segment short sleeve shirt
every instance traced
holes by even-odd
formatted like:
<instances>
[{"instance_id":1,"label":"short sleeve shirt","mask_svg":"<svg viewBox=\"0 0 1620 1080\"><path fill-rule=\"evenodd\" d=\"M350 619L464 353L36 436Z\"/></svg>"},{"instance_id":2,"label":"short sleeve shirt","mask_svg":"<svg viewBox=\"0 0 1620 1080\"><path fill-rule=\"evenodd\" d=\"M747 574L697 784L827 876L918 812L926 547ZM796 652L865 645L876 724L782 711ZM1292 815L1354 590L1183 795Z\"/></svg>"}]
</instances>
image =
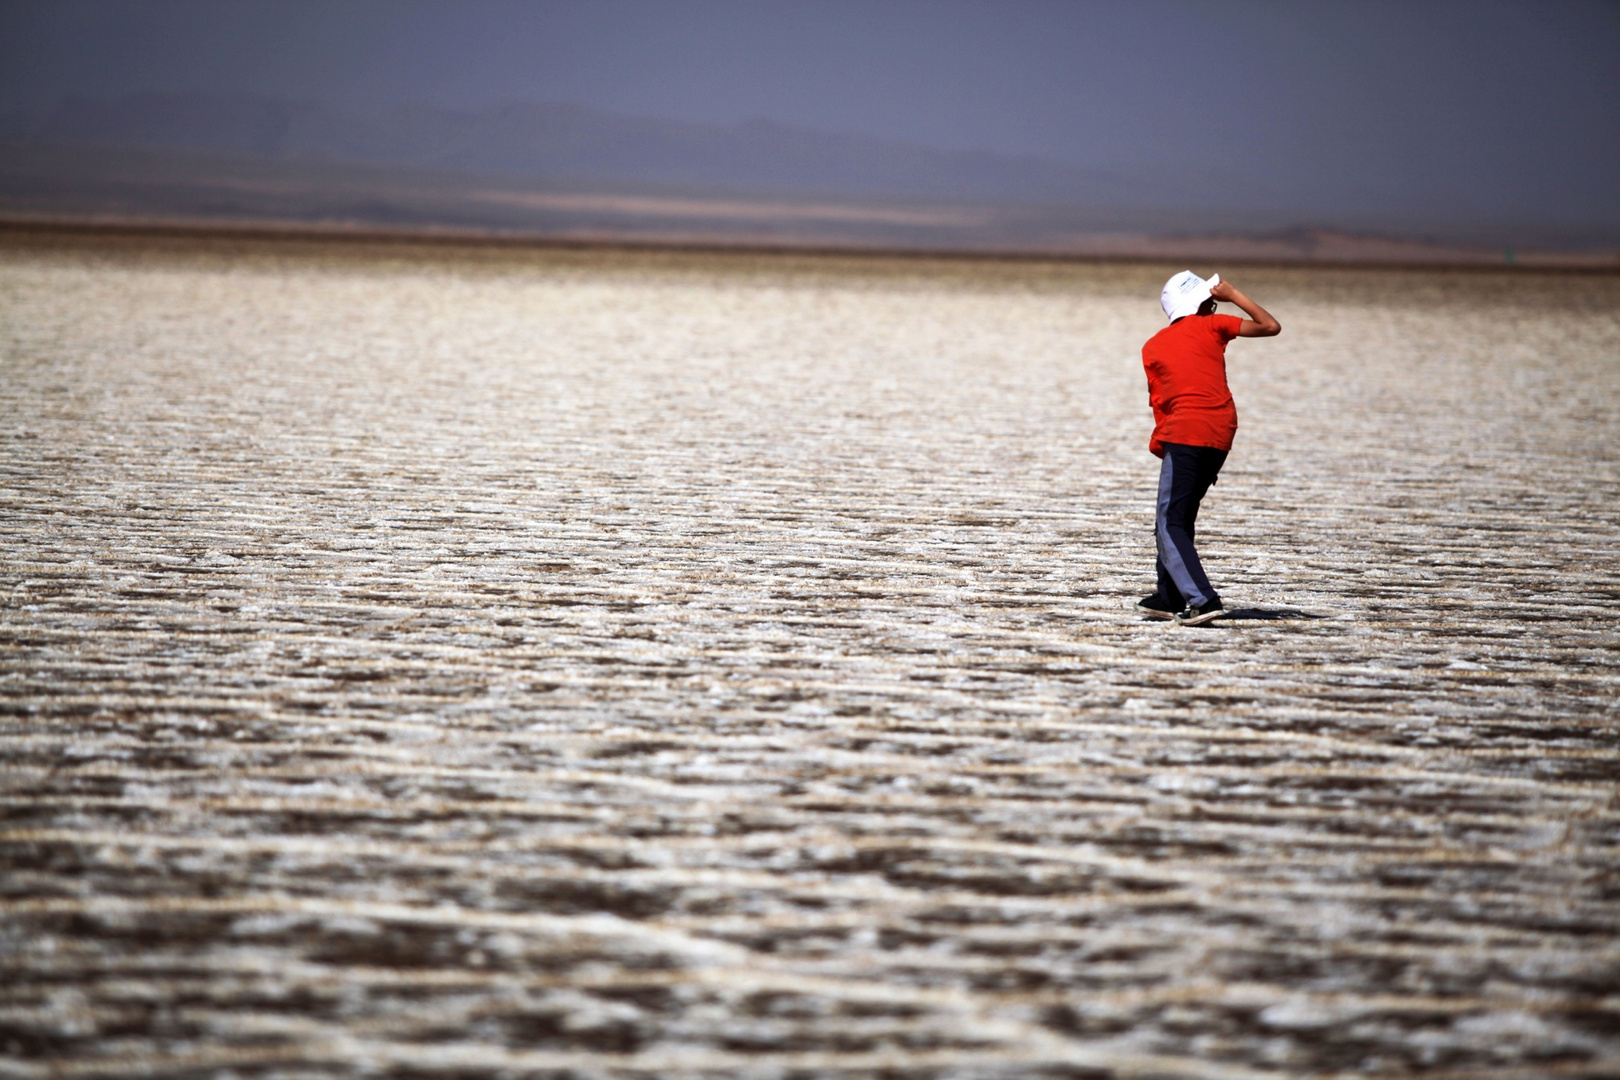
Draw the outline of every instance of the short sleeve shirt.
<instances>
[{"instance_id":1,"label":"short sleeve shirt","mask_svg":"<svg viewBox=\"0 0 1620 1080\"><path fill-rule=\"evenodd\" d=\"M1162 458L1165 442L1230 450L1237 428L1237 411L1226 380L1225 347L1237 335L1243 321L1227 314L1182 317L1149 339L1142 351L1155 427L1148 449Z\"/></svg>"}]
</instances>

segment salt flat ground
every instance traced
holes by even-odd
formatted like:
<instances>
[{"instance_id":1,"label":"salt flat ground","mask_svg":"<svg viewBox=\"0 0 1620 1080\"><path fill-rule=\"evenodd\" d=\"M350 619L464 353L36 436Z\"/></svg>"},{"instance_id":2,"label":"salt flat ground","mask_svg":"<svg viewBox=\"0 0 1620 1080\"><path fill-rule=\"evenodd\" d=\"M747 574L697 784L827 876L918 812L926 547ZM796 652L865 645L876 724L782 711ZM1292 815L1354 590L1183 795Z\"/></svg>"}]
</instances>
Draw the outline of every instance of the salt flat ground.
<instances>
[{"instance_id":1,"label":"salt flat ground","mask_svg":"<svg viewBox=\"0 0 1620 1080\"><path fill-rule=\"evenodd\" d=\"M1243 430L1199 523L1208 564L1235 617L1196 629L1144 621L1128 605L1151 587L1153 460L1138 346L1163 323L1155 299L1168 267L211 244L41 244L0 247L0 806L0 1076L1197 1077L1339 1074L1523 1077L1620 1076L1620 278L1254 269L1233 275L1285 323L1284 336L1229 350Z\"/></svg>"}]
</instances>

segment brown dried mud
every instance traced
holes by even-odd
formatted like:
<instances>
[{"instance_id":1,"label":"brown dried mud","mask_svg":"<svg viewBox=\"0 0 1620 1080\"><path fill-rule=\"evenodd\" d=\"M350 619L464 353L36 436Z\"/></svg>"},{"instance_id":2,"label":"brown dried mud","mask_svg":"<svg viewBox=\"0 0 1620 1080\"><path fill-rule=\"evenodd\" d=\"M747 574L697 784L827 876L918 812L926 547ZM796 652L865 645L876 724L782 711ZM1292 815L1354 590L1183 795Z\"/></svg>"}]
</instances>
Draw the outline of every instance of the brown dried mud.
<instances>
[{"instance_id":1,"label":"brown dried mud","mask_svg":"<svg viewBox=\"0 0 1620 1080\"><path fill-rule=\"evenodd\" d=\"M1620 1076L1620 559L1620 278L1257 270L1237 276L1285 322L1283 337L1230 349L1243 430L1200 522L1203 549L1233 617L1191 629L1142 620L1128 606L1151 586L1152 460L1138 346L1158 327L1159 267L139 244L0 249L0 971L0 1077L1095 1077L1301 1075Z\"/></svg>"}]
</instances>

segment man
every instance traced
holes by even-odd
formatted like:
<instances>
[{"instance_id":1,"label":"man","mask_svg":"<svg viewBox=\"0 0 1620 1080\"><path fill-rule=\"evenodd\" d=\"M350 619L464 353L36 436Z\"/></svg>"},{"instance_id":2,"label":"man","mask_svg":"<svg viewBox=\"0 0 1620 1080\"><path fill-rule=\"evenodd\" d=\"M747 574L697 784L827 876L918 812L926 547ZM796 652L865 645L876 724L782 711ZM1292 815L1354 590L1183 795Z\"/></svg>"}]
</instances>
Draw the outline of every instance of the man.
<instances>
[{"instance_id":1,"label":"man","mask_svg":"<svg viewBox=\"0 0 1620 1080\"><path fill-rule=\"evenodd\" d=\"M1237 427L1236 407L1226 381L1225 347L1235 337L1270 337L1280 333L1280 324L1272 315L1216 274L1206 281L1187 270L1170 277L1161 294L1161 305L1171 324L1146 342L1142 351L1155 427L1148 449L1162 460L1155 524L1158 590L1137 603L1138 610L1188 626L1207 622L1225 613L1219 596L1210 584L1194 546L1195 524L1201 500L1215 481L1231 447ZM1215 313L1218 300L1235 304L1249 316L1246 320Z\"/></svg>"}]
</instances>

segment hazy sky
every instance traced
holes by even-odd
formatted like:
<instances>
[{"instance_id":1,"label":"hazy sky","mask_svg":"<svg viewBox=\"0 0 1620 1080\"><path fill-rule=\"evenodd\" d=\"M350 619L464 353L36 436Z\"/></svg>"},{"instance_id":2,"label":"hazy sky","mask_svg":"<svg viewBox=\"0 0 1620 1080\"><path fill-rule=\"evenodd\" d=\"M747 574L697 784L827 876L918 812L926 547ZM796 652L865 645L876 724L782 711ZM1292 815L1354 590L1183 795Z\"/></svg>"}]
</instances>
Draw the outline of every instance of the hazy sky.
<instances>
[{"instance_id":1,"label":"hazy sky","mask_svg":"<svg viewBox=\"0 0 1620 1080\"><path fill-rule=\"evenodd\" d=\"M1620 224L1620 2L1178 2L1092 3L1075 0L808 0L595 0L591 2L248 0L65 2L0 0L0 106L47 106L66 94L110 96L141 90L264 93L369 109L408 100L474 107L507 99L578 103L630 114L730 123L752 117L951 147L1039 155L1089 167L1152 164L1193 175L1224 171L1261 179L1278 191L1319 197L1454 205L1458 216L1505 215Z\"/></svg>"}]
</instances>

